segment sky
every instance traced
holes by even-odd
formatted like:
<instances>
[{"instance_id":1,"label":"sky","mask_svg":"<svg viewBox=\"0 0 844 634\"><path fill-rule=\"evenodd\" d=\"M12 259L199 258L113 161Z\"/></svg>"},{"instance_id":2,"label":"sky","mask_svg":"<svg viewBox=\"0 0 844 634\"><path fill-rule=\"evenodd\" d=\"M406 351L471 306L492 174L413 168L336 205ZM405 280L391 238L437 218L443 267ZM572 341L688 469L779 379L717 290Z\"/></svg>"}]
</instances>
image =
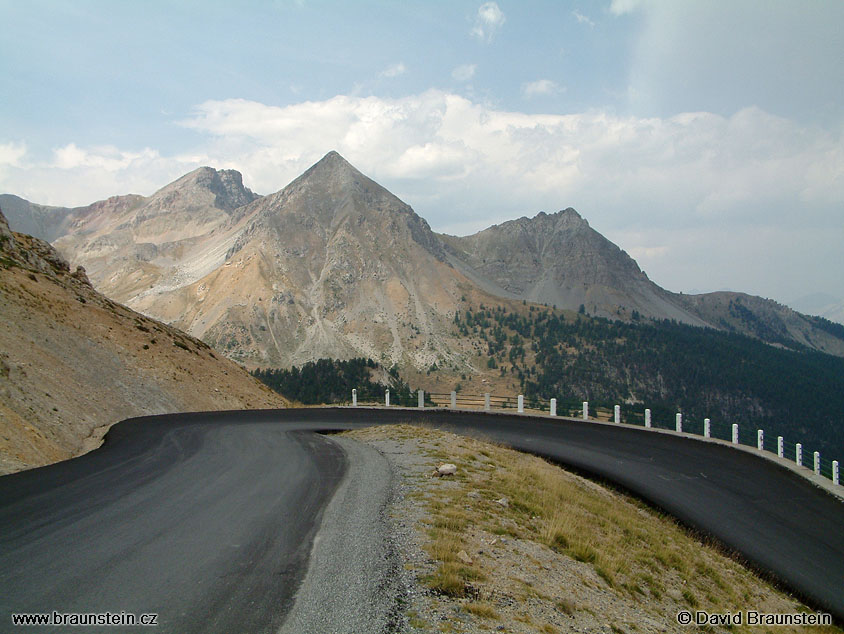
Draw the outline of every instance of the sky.
<instances>
[{"instance_id":1,"label":"sky","mask_svg":"<svg viewBox=\"0 0 844 634\"><path fill-rule=\"evenodd\" d=\"M249 1L0 0L0 190L41 204L80 206L117 194L149 194L200 165L239 170L247 186L261 195L277 191L332 149L412 206L435 230L462 236L510 219L574 207L597 230L632 255L655 282L673 291L700 292L731 289L787 302L820 291L844 299L844 40L844 2L833 0L601 0Z\"/></svg>"}]
</instances>

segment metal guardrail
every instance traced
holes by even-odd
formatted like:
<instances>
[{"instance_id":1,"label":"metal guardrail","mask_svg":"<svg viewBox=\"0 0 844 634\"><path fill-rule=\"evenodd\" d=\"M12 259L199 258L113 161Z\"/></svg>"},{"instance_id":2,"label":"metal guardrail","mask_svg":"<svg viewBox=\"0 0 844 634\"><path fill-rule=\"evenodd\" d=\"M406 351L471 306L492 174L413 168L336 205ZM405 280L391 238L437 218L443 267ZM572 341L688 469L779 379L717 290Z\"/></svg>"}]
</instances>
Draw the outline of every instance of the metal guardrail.
<instances>
[{"instance_id":1,"label":"metal guardrail","mask_svg":"<svg viewBox=\"0 0 844 634\"><path fill-rule=\"evenodd\" d=\"M641 413L615 405L612 409L599 406L590 408L588 401L578 402L553 398L547 402L536 399L525 400L524 395L510 396L493 395L489 393L479 394L425 392L420 389L417 394L417 407L422 408L429 406L440 408L497 411L514 410L518 413L548 413L552 417L558 416L577 419L640 425L646 428L665 429L716 439L773 453L830 480L836 485L841 486L839 461L826 459L817 452L809 452L802 444L786 441L781 435L775 438L765 435L764 430L754 430L734 424L714 422L707 418L702 421L685 421L680 413L676 413L674 422L653 419L651 410L647 408ZM367 402L366 405L391 406L390 392L387 388L383 402ZM357 390L352 389L352 406L358 406Z\"/></svg>"}]
</instances>

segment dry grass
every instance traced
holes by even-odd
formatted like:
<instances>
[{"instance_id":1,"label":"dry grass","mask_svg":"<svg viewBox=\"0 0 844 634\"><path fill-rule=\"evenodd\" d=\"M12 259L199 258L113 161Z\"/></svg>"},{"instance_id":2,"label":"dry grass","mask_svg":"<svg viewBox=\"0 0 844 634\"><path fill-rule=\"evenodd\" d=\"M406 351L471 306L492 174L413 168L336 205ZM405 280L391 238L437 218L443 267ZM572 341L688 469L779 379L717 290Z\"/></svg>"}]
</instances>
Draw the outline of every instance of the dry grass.
<instances>
[{"instance_id":1,"label":"dry grass","mask_svg":"<svg viewBox=\"0 0 844 634\"><path fill-rule=\"evenodd\" d=\"M804 608L737 563L696 538L673 520L630 497L607 489L538 458L499 446L421 426L402 425L379 431L393 439L414 438L433 462L453 462L459 466L456 477L433 480L416 499L427 506L424 549L436 563L434 572L420 579L438 593L461 600L465 611L485 619L498 619L500 614L489 602L489 584L502 582L491 561L477 556L470 564L459 559L458 552L468 549L467 534L479 530L491 535L505 535L540 544L559 554L591 567L595 576L583 583L597 585L646 609L697 609L722 613L754 608L770 612L792 612ZM509 579L518 602L541 601L555 607L560 615L570 616L590 608L558 595L550 597L523 579ZM530 614L520 611L511 617L540 631L551 632L558 630L544 619L531 622ZM814 629L819 632L841 632L835 627ZM506 506L495 502L503 497L509 499ZM798 631L780 627L777 632Z\"/></svg>"}]
</instances>

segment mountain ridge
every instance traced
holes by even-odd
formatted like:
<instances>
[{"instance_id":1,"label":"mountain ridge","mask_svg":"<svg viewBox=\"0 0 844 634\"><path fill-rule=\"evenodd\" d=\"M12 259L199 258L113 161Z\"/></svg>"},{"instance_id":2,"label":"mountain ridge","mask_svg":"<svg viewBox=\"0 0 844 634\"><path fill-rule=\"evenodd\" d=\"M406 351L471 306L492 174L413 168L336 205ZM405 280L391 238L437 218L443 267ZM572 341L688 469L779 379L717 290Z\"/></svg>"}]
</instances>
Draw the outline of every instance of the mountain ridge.
<instances>
[{"instance_id":1,"label":"mountain ridge","mask_svg":"<svg viewBox=\"0 0 844 634\"><path fill-rule=\"evenodd\" d=\"M74 213L77 219L54 243L66 257L85 266L95 287L143 312L180 326L249 366L301 363L323 356L342 358L365 356L418 371L450 359L453 371L462 366L477 371L468 348L456 353L449 322L466 300L532 302L624 321L666 320L746 334L775 345L804 346L844 357L844 341L808 318L767 299L709 294L694 296L672 293L654 284L627 253L597 232L572 208L515 219L463 237L438 234L407 204L354 167L333 150L285 187L261 198L244 186L239 172L201 167L142 199L111 198ZM103 216L116 216L109 226Z\"/></svg>"}]
</instances>

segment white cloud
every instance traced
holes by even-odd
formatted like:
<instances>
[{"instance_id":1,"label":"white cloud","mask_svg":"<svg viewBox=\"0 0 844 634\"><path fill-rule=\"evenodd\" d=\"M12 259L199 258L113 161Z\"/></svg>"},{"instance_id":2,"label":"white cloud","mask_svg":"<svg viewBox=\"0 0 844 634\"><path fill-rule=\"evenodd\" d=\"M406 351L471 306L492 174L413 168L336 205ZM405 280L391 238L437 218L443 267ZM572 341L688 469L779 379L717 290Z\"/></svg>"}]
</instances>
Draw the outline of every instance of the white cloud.
<instances>
[{"instance_id":1,"label":"white cloud","mask_svg":"<svg viewBox=\"0 0 844 634\"><path fill-rule=\"evenodd\" d=\"M628 14L638 10L645 5L645 0L612 0L610 8L611 13L618 16Z\"/></svg>"},{"instance_id":2,"label":"white cloud","mask_svg":"<svg viewBox=\"0 0 844 634\"><path fill-rule=\"evenodd\" d=\"M391 65L379 74L380 76L389 78L393 78L401 75L405 73L407 69L404 63L400 62Z\"/></svg>"},{"instance_id":3,"label":"white cloud","mask_svg":"<svg viewBox=\"0 0 844 634\"><path fill-rule=\"evenodd\" d=\"M506 20L505 16L496 2L486 2L479 7L471 33L471 35L482 41L491 42Z\"/></svg>"},{"instance_id":4,"label":"white cloud","mask_svg":"<svg viewBox=\"0 0 844 634\"><path fill-rule=\"evenodd\" d=\"M451 74L452 78L458 81L468 81L474 77L477 66L476 64L465 64L455 67Z\"/></svg>"},{"instance_id":5,"label":"white cloud","mask_svg":"<svg viewBox=\"0 0 844 634\"><path fill-rule=\"evenodd\" d=\"M69 143L43 164L8 165L23 156L21 146L0 141L0 190L46 204L80 205L118 193L148 194L201 164L240 170L248 187L263 194L278 191L332 148L411 205L437 230L466 233L518 216L575 207L601 232L641 259L651 278L674 289L730 286L785 299L798 295L808 285L844 296L840 275L841 209L844 202L844 128L810 128L752 107L728 117L703 112L645 118L590 111L559 116L505 111L447 92L433 90L396 99L344 96L280 107L239 99L202 102L182 124L196 131L203 142L179 154L165 157L153 149L131 150L87 147ZM805 257L805 246L812 245L812 258ZM772 259L768 244L779 254Z\"/></svg>"},{"instance_id":6,"label":"white cloud","mask_svg":"<svg viewBox=\"0 0 844 634\"><path fill-rule=\"evenodd\" d=\"M22 158L26 155L27 151L26 144L10 142L4 144L0 142L0 167L5 166L18 166Z\"/></svg>"},{"instance_id":7,"label":"white cloud","mask_svg":"<svg viewBox=\"0 0 844 634\"><path fill-rule=\"evenodd\" d=\"M562 88L554 81L547 79L542 79L523 84L522 89L522 94L527 98L531 98L539 96L546 96L558 93L562 91Z\"/></svg>"},{"instance_id":8,"label":"white cloud","mask_svg":"<svg viewBox=\"0 0 844 634\"><path fill-rule=\"evenodd\" d=\"M571 12L574 17L579 24L585 24L591 27L595 27L595 22L575 9Z\"/></svg>"}]
</instances>

